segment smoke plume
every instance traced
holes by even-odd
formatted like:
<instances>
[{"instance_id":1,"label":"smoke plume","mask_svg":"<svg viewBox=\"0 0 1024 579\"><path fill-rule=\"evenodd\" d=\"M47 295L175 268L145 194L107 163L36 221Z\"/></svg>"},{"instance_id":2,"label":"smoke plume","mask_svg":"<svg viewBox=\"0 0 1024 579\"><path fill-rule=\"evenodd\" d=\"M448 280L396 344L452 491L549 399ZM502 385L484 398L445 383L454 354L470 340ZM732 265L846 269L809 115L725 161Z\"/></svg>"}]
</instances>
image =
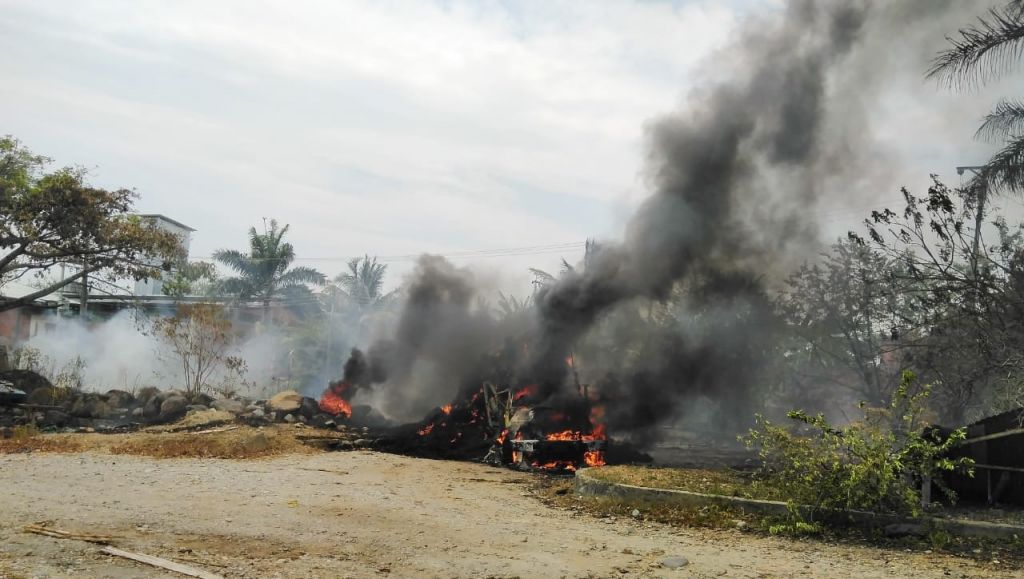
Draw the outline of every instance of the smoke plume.
<instances>
[{"instance_id":1,"label":"smoke plume","mask_svg":"<svg viewBox=\"0 0 1024 579\"><path fill-rule=\"evenodd\" d=\"M565 359L600 325L613 325L623 336L635 330L639 308L672 297L679 324L647 325L639 350L601 362L599 352L583 356L583 363L602 371L590 374L605 399L610 431L630 434L640 443L653 440L655 426L684 412L688 400L716 399L729 408L728 416L749 420L751 386L763 379L767 361L773 354L775 321L768 293L795 265L816 255L822 245L813 209L834 199L848 199L899 187L891 181L892 167L871 137L869 115L875 89L895 76L921 79L927 57L941 45L947 24L963 17L964 8L949 2L893 2L792 0L781 10L755 16L738 26L735 44L713 55L704 72L709 81L692 91L679 111L654 119L647 128L649 143L646 178L652 193L628 222L621 243L603 243L587 257L584 267L568 272L537 293L527 355L518 359L514 379L539 385L541 399L555 398L574 388ZM481 377L477 359L502 341L492 320L473 308L473 279L436 257L424 257L415 275L394 341L377 345L369 358L381 360L395 399L411 409L428 400L441 405L456 387Z\"/></svg>"}]
</instances>

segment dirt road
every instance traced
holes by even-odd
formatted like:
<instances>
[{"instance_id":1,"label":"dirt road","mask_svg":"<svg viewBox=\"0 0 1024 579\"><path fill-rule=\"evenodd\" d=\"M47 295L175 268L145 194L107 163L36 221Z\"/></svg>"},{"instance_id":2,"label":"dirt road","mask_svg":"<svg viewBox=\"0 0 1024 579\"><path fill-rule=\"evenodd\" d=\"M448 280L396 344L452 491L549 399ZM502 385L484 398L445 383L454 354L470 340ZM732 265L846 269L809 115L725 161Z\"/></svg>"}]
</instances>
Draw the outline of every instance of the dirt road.
<instances>
[{"instance_id":1,"label":"dirt road","mask_svg":"<svg viewBox=\"0 0 1024 579\"><path fill-rule=\"evenodd\" d=\"M45 521L61 529L118 535L123 549L171 558L229 577L598 577L621 576L693 577L1009 577L1015 574L984 569L971 561L937 554L909 553L758 537L731 531L680 530L642 521L600 519L546 507L529 493L529 476L474 464L432 461L367 452L293 455L264 460L158 459L100 454L20 454L0 456L0 577L165 577L163 571L100 554L96 545L23 533L22 525ZM662 561L675 556L687 558L690 564L677 569L665 568Z\"/></svg>"}]
</instances>

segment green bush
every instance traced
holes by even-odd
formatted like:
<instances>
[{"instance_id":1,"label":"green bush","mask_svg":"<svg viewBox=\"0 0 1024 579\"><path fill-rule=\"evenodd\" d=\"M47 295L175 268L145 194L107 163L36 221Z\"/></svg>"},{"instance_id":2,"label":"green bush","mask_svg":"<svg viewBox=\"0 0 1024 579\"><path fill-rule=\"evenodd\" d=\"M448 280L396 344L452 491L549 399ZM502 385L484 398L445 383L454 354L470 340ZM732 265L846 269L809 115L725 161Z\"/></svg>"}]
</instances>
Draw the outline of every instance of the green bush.
<instances>
[{"instance_id":1,"label":"green bush","mask_svg":"<svg viewBox=\"0 0 1024 579\"><path fill-rule=\"evenodd\" d=\"M912 372L905 372L889 406L880 410L863 407L865 419L842 427L830 425L822 415L811 416L802 411L793 411L787 414L796 424L794 429L770 423L761 416L757 416L757 425L744 440L750 448L758 448L763 464L757 483L769 485L786 497L797 520L812 519L822 510L860 510L882 513L917 516L922 510L920 490L921 481L955 469L971 470L971 459L948 459L948 451L965 439L965 430L961 428L946 437L928 429L921 417L931 388L923 386L913 393L916 380ZM951 500L955 498L951 490L942 487Z\"/></svg>"}]
</instances>

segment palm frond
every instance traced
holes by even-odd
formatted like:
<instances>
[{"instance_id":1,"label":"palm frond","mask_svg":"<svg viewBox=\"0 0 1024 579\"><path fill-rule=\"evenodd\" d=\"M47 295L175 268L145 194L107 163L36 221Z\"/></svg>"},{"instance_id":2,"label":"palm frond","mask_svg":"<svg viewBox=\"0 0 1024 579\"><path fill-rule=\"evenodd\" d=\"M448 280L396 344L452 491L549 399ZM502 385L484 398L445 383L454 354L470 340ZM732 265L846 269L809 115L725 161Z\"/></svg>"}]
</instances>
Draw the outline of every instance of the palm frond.
<instances>
[{"instance_id":1,"label":"palm frond","mask_svg":"<svg viewBox=\"0 0 1024 579\"><path fill-rule=\"evenodd\" d=\"M326 276L312 267L300 266L291 269L277 277L278 286L285 287L309 284L319 286L326 284Z\"/></svg>"},{"instance_id":2,"label":"palm frond","mask_svg":"<svg viewBox=\"0 0 1024 579\"><path fill-rule=\"evenodd\" d=\"M546 271L535 268L529 268L529 270L534 276L534 283L545 284L552 283L556 281L556 277Z\"/></svg>"},{"instance_id":3,"label":"palm frond","mask_svg":"<svg viewBox=\"0 0 1024 579\"><path fill-rule=\"evenodd\" d=\"M1021 135L1024 130L1024 102L1015 100L1003 99L997 105L985 118L983 123L976 133L975 138L990 141L1000 141Z\"/></svg>"},{"instance_id":4,"label":"palm frond","mask_svg":"<svg viewBox=\"0 0 1024 579\"><path fill-rule=\"evenodd\" d=\"M982 175L989 187L998 190L1003 190L1020 194L1024 191L1024 137L1015 137L1009 141L1005 147L999 151L991 158L982 171Z\"/></svg>"},{"instance_id":5,"label":"palm frond","mask_svg":"<svg viewBox=\"0 0 1024 579\"><path fill-rule=\"evenodd\" d=\"M246 255L236 250L218 250L213 252L213 259L242 275L247 275L252 273L253 267L253 261Z\"/></svg>"},{"instance_id":6,"label":"palm frond","mask_svg":"<svg viewBox=\"0 0 1024 579\"><path fill-rule=\"evenodd\" d=\"M1024 3L1015 1L1000 9L991 9L987 17L979 18L978 23L959 30L959 36L948 39L952 47L942 52L936 57L927 73L927 78L934 78L953 88L972 88L990 81L1004 73L1019 61L1024 47Z\"/></svg>"}]
</instances>

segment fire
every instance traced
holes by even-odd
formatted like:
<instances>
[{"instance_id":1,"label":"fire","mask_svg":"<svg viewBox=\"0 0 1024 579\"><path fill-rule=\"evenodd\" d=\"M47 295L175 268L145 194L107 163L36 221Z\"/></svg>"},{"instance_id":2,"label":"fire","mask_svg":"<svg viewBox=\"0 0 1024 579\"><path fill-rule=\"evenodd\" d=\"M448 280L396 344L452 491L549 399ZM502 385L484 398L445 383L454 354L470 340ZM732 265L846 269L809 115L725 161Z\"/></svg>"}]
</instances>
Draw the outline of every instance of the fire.
<instances>
[{"instance_id":1,"label":"fire","mask_svg":"<svg viewBox=\"0 0 1024 579\"><path fill-rule=\"evenodd\" d=\"M563 470L571 472L576 471L576 466L570 461L553 461L545 463L534 462L531 466L538 469L547 470Z\"/></svg>"},{"instance_id":2,"label":"fire","mask_svg":"<svg viewBox=\"0 0 1024 579\"><path fill-rule=\"evenodd\" d=\"M523 398L536 396L539 390L538 386L535 384L531 384L524 387L516 392L513 397L513 402L518 401Z\"/></svg>"},{"instance_id":3,"label":"fire","mask_svg":"<svg viewBox=\"0 0 1024 579\"><path fill-rule=\"evenodd\" d=\"M441 406L441 411L445 414L450 414L452 410L452 404L448 404L442 407Z\"/></svg>"},{"instance_id":4,"label":"fire","mask_svg":"<svg viewBox=\"0 0 1024 579\"><path fill-rule=\"evenodd\" d=\"M432 431L434 427L434 423L431 423L417 431L419 436L424 436L428 435Z\"/></svg>"},{"instance_id":5,"label":"fire","mask_svg":"<svg viewBox=\"0 0 1024 579\"><path fill-rule=\"evenodd\" d=\"M562 441L581 440L582 436L579 432L575 432L570 430L566 430L561 432L550 434L546 436L546 440L558 440Z\"/></svg>"},{"instance_id":6,"label":"fire","mask_svg":"<svg viewBox=\"0 0 1024 579\"><path fill-rule=\"evenodd\" d=\"M588 451L584 453L584 462L589 467L605 466L604 451Z\"/></svg>"},{"instance_id":7,"label":"fire","mask_svg":"<svg viewBox=\"0 0 1024 579\"><path fill-rule=\"evenodd\" d=\"M338 394L337 394L329 387L323 394L318 404L321 411L334 416L343 415L347 418L351 418L352 410L351 405Z\"/></svg>"}]
</instances>

